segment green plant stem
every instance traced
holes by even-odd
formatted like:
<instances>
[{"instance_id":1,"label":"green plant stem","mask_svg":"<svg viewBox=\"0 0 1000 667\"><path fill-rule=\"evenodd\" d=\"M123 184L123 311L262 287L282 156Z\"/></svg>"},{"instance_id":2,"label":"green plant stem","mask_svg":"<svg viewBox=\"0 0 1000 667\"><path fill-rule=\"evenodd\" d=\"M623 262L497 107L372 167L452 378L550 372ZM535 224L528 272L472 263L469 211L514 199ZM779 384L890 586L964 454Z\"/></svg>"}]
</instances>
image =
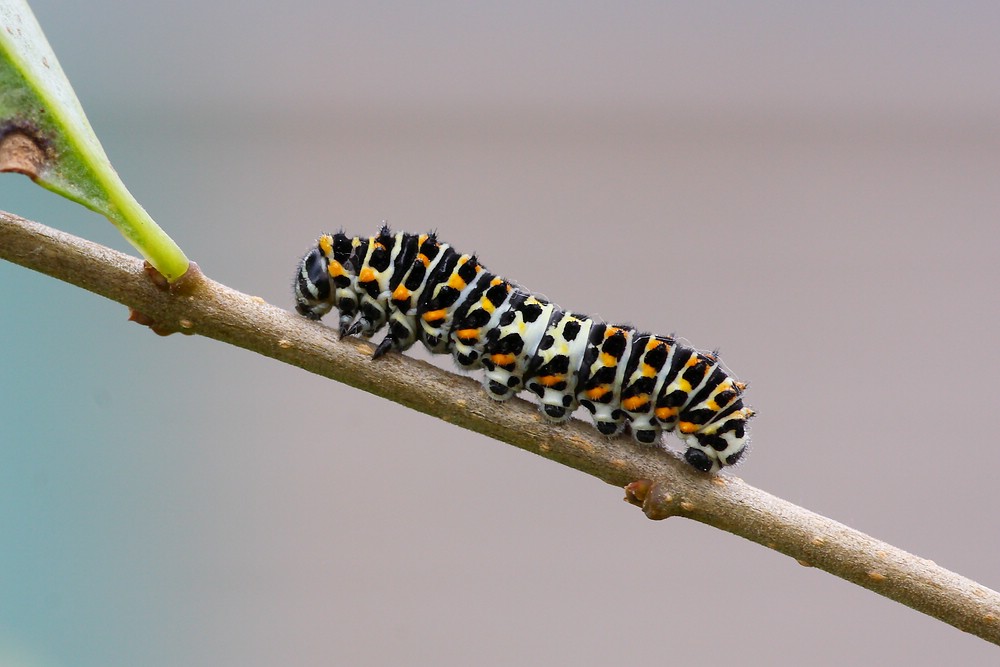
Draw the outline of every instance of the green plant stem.
<instances>
[{"instance_id":1,"label":"green plant stem","mask_svg":"<svg viewBox=\"0 0 1000 667\"><path fill-rule=\"evenodd\" d=\"M35 17L24 0L0 0L0 171L16 171L24 174L40 185L106 216L136 249L171 282L180 279L187 270L189 261L181 249L153 220L127 189L112 165L91 126L76 95ZM25 162L5 154L6 140L12 134L28 138L35 150L34 159Z\"/></svg>"}]
</instances>

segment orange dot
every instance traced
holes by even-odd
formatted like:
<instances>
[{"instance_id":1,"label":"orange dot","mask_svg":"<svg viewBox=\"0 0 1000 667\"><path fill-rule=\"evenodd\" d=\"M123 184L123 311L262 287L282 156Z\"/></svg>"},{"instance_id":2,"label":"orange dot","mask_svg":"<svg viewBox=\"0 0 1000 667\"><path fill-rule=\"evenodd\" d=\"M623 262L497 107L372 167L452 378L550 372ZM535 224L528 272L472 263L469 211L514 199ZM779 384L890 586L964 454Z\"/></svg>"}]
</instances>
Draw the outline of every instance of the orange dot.
<instances>
[{"instance_id":1,"label":"orange dot","mask_svg":"<svg viewBox=\"0 0 1000 667\"><path fill-rule=\"evenodd\" d=\"M422 319L427 322L431 322L439 320L443 320L447 314L447 309L438 309L440 310L428 311L422 315Z\"/></svg>"},{"instance_id":2,"label":"orange dot","mask_svg":"<svg viewBox=\"0 0 1000 667\"><path fill-rule=\"evenodd\" d=\"M586 391L585 393L588 398L594 400L598 400L603 396L608 393L608 389L607 385L600 385Z\"/></svg>"},{"instance_id":3,"label":"orange dot","mask_svg":"<svg viewBox=\"0 0 1000 667\"><path fill-rule=\"evenodd\" d=\"M665 421L677 415L677 408L673 407L663 407L655 409L655 413L656 417L660 420Z\"/></svg>"},{"instance_id":4,"label":"orange dot","mask_svg":"<svg viewBox=\"0 0 1000 667\"><path fill-rule=\"evenodd\" d=\"M628 398L622 401L622 406L626 411L634 412L643 406L648 404L648 394L642 394Z\"/></svg>"},{"instance_id":5,"label":"orange dot","mask_svg":"<svg viewBox=\"0 0 1000 667\"><path fill-rule=\"evenodd\" d=\"M516 360L516 355L510 353L504 354L497 353L490 356L491 360L496 364L500 366L504 366L514 364Z\"/></svg>"}]
</instances>

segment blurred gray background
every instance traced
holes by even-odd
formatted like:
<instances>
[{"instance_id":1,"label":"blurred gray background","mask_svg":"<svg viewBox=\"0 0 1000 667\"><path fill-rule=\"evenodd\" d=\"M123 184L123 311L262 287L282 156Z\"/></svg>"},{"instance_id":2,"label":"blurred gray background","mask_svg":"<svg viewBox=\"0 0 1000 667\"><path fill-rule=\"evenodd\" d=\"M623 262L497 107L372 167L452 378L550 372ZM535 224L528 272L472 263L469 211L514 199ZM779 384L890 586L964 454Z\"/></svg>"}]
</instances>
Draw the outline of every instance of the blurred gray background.
<instances>
[{"instance_id":1,"label":"blurred gray background","mask_svg":"<svg viewBox=\"0 0 1000 667\"><path fill-rule=\"evenodd\" d=\"M33 0L32 5L116 167L136 196L209 276L288 308L294 264L322 230L372 234L384 218L400 230L435 230L459 249L478 251L488 266L566 306L721 349L728 366L750 383L755 448L736 473L756 485L996 588L1000 587L997 409L1000 165L1000 6L992 2L533 3L149 2ZM178 336L162 339L126 321L124 307L7 263L0 263L0 665L164 665L873 664L997 664L995 646L740 538L685 520L650 523L612 486L341 385L209 340ZM0 208L133 252L107 222L12 175L0 177Z\"/></svg>"}]
</instances>

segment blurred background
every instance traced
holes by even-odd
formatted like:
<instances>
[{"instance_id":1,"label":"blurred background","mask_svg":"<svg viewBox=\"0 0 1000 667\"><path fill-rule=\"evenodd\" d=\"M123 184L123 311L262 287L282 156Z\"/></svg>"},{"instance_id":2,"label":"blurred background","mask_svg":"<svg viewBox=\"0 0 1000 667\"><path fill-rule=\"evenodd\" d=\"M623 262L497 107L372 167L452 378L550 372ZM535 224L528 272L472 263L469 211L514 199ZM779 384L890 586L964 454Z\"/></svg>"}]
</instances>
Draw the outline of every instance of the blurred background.
<instances>
[{"instance_id":1,"label":"blurred background","mask_svg":"<svg viewBox=\"0 0 1000 667\"><path fill-rule=\"evenodd\" d=\"M384 219L398 229L428 230L558 304L720 349L729 368L752 385L754 449L735 473L755 485L994 587L1000 588L995 387L1000 365L997 289L1000 271L1000 6L993 2L635 3L170 2L30 2L113 162L136 197L210 277L288 308L294 264L322 230L372 234ZM0 666L516 664L996 664L995 646L740 538L686 520L651 523L613 487L481 436L253 354L198 337L160 337L125 321L125 307L24 269L0 262ZM14 175L0 177L0 207L135 254L108 222Z\"/></svg>"}]
</instances>

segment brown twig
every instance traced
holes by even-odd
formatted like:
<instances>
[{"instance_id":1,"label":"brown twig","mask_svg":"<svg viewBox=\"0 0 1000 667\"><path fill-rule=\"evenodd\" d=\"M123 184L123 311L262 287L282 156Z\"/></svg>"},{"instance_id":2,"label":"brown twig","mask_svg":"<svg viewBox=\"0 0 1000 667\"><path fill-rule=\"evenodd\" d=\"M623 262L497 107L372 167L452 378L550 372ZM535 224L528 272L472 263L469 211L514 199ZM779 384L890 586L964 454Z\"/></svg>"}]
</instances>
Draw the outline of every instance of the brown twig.
<instances>
[{"instance_id":1,"label":"brown twig","mask_svg":"<svg viewBox=\"0 0 1000 667\"><path fill-rule=\"evenodd\" d=\"M500 405L487 397L476 382L398 354L371 362L372 345L356 339L338 341L332 330L210 280L196 271L169 289L151 279L139 259L0 211L0 257L128 305L134 320L150 325L156 332L198 334L236 345L345 383L583 471L613 485L626 486L626 500L641 506L649 518L687 517L739 535L907 605L996 644L1000 644L1000 594L944 568L750 486L737 477L700 475L669 452L641 447L624 438L607 439L580 421L554 426L543 421L532 404L516 399Z\"/></svg>"}]
</instances>

